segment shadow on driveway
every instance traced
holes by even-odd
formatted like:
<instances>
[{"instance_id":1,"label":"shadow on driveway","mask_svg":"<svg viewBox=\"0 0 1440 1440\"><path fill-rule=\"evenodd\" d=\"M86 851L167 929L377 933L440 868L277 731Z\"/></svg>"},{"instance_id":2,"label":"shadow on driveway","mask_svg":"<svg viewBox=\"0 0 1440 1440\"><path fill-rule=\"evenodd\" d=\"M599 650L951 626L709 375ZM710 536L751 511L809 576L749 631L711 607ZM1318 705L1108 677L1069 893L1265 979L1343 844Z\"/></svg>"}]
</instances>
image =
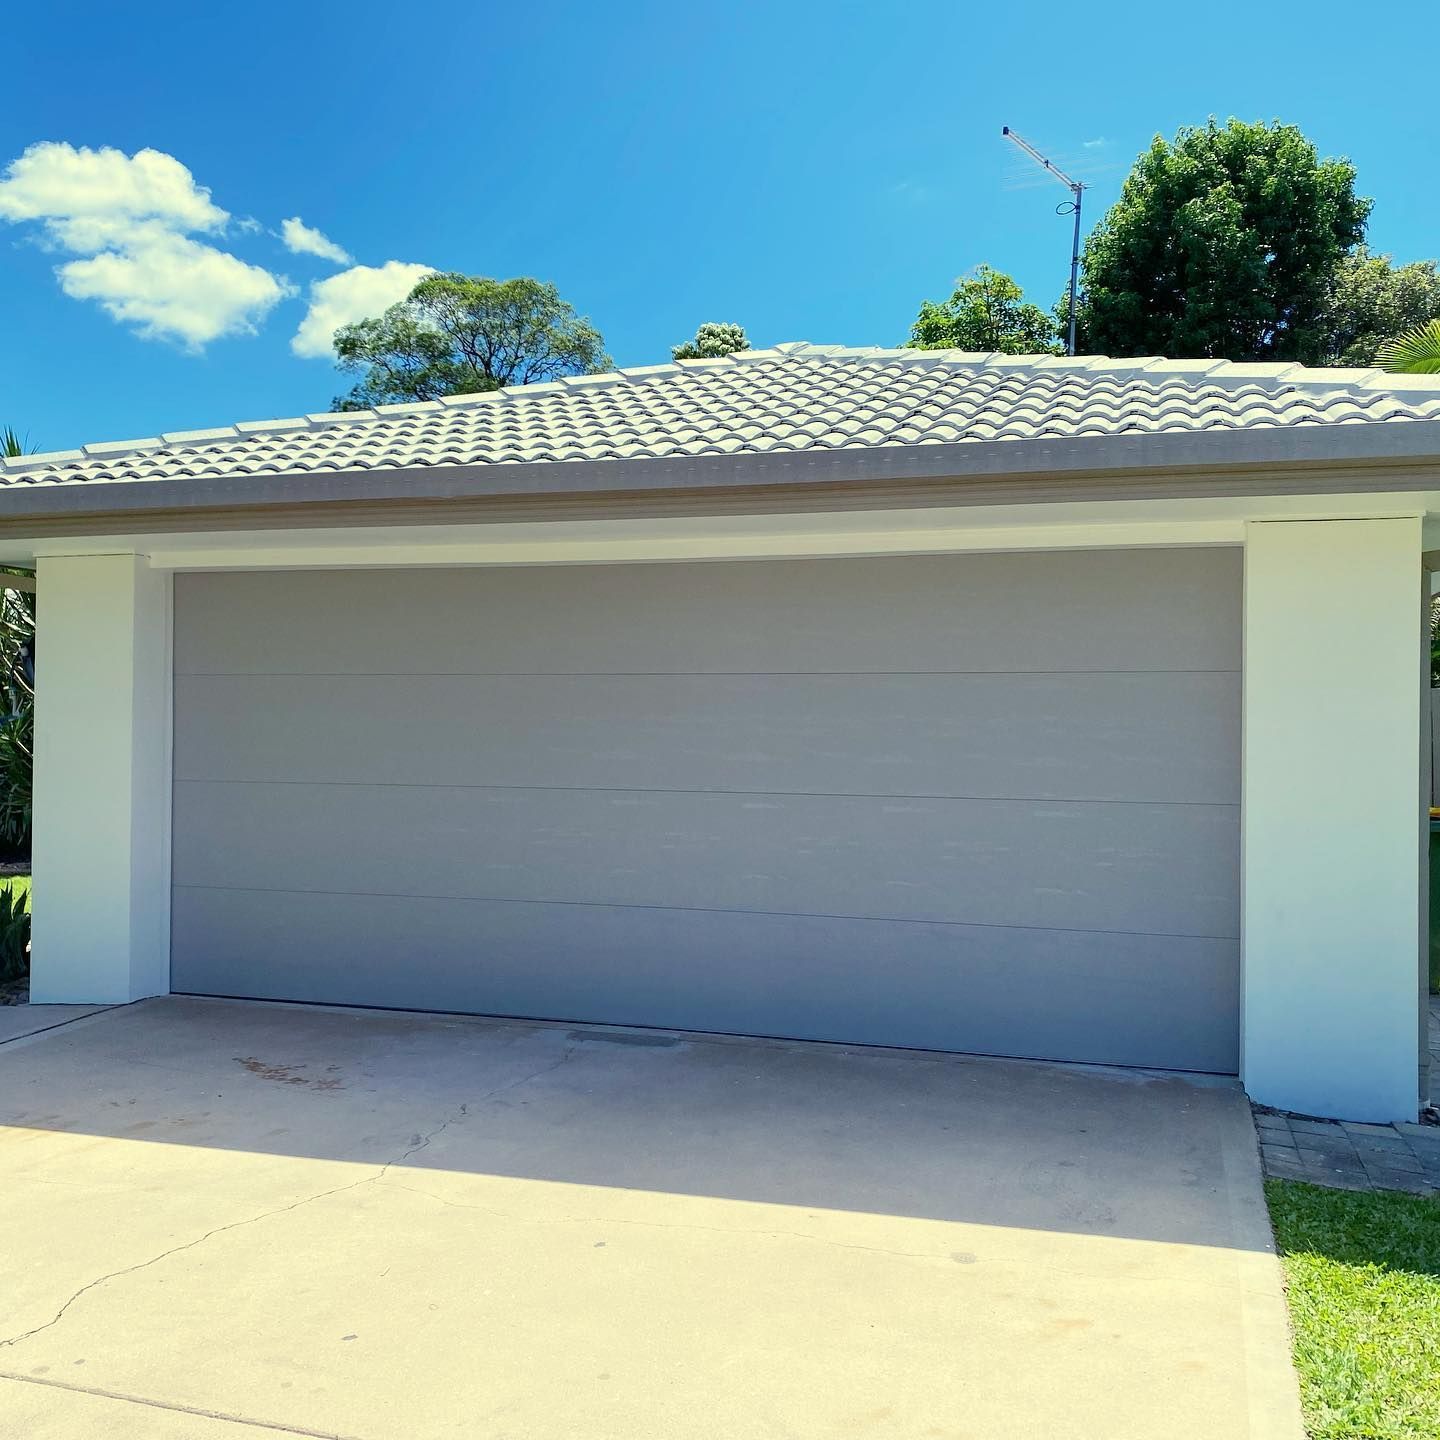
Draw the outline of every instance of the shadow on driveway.
<instances>
[{"instance_id":1,"label":"shadow on driveway","mask_svg":"<svg viewBox=\"0 0 1440 1440\"><path fill-rule=\"evenodd\" d=\"M1246 1100L1234 1086L1031 1063L840 1047L179 998L141 1002L0 1047L0 1172L6 1176L6 1235L0 1246L0 1431L39 1440L97 1435L230 1436L236 1424L352 1440L477 1436L531 1440L733 1440L737 1437L1066 1437L1071 1440L1300 1437L1284 1310Z\"/></svg>"},{"instance_id":2,"label":"shadow on driveway","mask_svg":"<svg viewBox=\"0 0 1440 1440\"><path fill-rule=\"evenodd\" d=\"M1222 1203L1237 1157L1249 1163L1255 1145L1246 1101L1234 1083L1141 1072L823 1044L585 1028L480 1018L169 997L112 1010L103 1019L52 1031L42 1046L0 1047L0 1124L68 1133L377 1165L405 1154L413 1166L580 1184L1193 1244L1267 1243L1264 1232L1240 1237Z\"/></svg>"}]
</instances>

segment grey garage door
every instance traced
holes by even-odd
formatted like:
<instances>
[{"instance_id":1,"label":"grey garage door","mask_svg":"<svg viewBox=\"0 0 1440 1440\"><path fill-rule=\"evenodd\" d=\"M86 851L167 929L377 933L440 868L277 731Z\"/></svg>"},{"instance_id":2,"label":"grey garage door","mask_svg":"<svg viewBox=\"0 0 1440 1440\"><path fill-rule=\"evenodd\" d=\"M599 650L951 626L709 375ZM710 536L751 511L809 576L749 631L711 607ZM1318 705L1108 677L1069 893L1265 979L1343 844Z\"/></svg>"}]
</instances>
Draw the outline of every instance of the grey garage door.
<instances>
[{"instance_id":1,"label":"grey garage door","mask_svg":"<svg viewBox=\"0 0 1440 1440\"><path fill-rule=\"evenodd\" d=\"M173 984L175 991L595 1021L1220 1071L1235 1070L1237 1041L1240 566L1238 551L1180 549L612 566L179 575L176 585Z\"/></svg>"}]
</instances>

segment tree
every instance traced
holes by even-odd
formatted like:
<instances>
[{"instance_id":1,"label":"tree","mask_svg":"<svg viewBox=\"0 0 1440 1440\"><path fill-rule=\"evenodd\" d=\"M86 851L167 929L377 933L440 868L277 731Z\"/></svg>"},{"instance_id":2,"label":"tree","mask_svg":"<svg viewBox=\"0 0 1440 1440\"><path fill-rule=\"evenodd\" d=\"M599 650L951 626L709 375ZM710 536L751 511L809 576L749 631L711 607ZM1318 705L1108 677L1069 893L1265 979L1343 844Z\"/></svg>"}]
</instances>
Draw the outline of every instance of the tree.
<instances>
[{"instance_id":1,"label":"tree","mask_svg":"<svg viewBox=\"0 0 1440 1440\"><path fill-rule=\"evenodd\" d=\"M1231 121L1221 127L1213 119L1203 128L1182 128L1172 145L1159 137L1138 159L1117 201L1087 240L1083 257L1085 350L1119 356L1150 354L1242 360L1313 360L1323 350L1324 316L1343 258L1362 242L1371 201L1355 195L1355 170L1347 160L1319 159L1315 148L1295 126Z\"/></svg>"},{"instance_id":2,"label":"tree","mask_svg":"<svg viewBox=\"0 0 1440 1440\"><path fill-rule=\"evenodd\" d=\"M720 358L750 349L750 345L743 328L737 324L707 322L699 326L694 338L672 348L673 360Z\"/></svg>"},{"instance_id":3,"label":"tree","mask_svg":"<svg viewBox=\"0 0 1440 1440\"><path fill-rule=\"evenodd\" d=\"M923 301L906 346L923 350L952 348L975 352L998 352L1010 354L1060 354L1055 321L1038 306L1023 299L1023 289L1007 274L982 263L971 276L960 279L949 300L942 302Z\"/></svg>"},{"instance_id":4,"label":"tree","mask_svg":"<svg viewBox=\"0 0 1440 1440\"><path fill-rule=\"evenodd\" d=\"M1440 277L1435 260L1419 261L1396 267L1389 256L1373 255L1363 245L1341 260L1324 314L1319 352L1313 359L1319 364L1364 367L1376 363L1376 355L1385 341L1440 318Z\"/></svg>"},{"instance_id":5,"label":"tree","mask_svg":"<svg viewBox=\"0 0 1440 1440\"><path fill-rule=\"evenodd\" d=\"M1427 323L1384 343L1376 355L1376 362L1389 372L1411 374L1440 374L1440 319L1433 319Z\"/></svg>"},{"instance_id":6,"label":"tree","mask_svg":"<svg viewBox=\"0 0 1440 1440\"><path fill-rule=\"evenodd\" d=\"M348 395L335 399L332 409L345 410L479 392L609 369L612 363L594 326L561 298L554 286L526 277L505 280L443 272L422 279L406 298L379 316L338 329L334 340L338 369L362 377Z\"/></svg>"}]
</instances>

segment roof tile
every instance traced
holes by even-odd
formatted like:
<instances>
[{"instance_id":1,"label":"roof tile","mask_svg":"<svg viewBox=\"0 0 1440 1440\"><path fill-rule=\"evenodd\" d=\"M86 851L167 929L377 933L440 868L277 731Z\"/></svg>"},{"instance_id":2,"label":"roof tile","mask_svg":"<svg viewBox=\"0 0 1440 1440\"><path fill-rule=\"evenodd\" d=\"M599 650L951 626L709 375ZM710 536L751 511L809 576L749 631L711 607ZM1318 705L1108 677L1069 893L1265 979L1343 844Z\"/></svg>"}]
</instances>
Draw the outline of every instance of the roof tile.
<instances>
[{"instance_id":1,"label":"roof tile","mask_svg":"<svg viewBox=\"0 0 1440 1440\"><path fill-rule=\"evenodd\" d=\"M1371 423L1440 419L1440 377L1390 376L1374 370L1308 370L1302 367L1140 357L1121 360L814 346L796 343L713 361L683 362L369 410L253 422L5 460L0 486L165 480L206 475L243 476L587 460L650 459L814 449L850 449L1190 431Z\"/></svg>"}]
</instances>

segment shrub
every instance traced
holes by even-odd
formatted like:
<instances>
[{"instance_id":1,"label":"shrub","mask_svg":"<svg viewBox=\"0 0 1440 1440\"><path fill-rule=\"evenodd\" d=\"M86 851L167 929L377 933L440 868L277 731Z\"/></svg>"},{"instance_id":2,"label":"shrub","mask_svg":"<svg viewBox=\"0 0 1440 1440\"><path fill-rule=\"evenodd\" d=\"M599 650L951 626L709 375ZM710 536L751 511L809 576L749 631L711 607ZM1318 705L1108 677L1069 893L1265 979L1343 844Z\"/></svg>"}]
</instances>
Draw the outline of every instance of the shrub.
<instances>
[{"instance_id":1,"label":"shrub","mask_svg":"<svg viewBox=\"0 0 1440 1440\"><path fill-rule=\"evenodd\" d=\"M35 622L34 596L21 590L0 590L0 852L7 858L27 858L30 850L34 706L33 665Z\"/></svg>"},{"instance_id":2,"label":"shrub","mask_svg":"<svg viewBox=\"0 0 1440 1440\"><path fill-rule=\"evenodd\" d=\"M0 983L14 981L29 973L30 915L28 885L13 882L0 888Z\"/></svg>"},{"instance_id":3,"label":"shrub","mask_svg":"<svg viewBox=\"0 0 1440 1440\"><path fill-rule=\"evenodd\" d=\"M16 712L0 717L0 847L6 854L20 858L28 857L30 851L32 806L33 706L24 703Z\"/></svg>"}]
</instances>

